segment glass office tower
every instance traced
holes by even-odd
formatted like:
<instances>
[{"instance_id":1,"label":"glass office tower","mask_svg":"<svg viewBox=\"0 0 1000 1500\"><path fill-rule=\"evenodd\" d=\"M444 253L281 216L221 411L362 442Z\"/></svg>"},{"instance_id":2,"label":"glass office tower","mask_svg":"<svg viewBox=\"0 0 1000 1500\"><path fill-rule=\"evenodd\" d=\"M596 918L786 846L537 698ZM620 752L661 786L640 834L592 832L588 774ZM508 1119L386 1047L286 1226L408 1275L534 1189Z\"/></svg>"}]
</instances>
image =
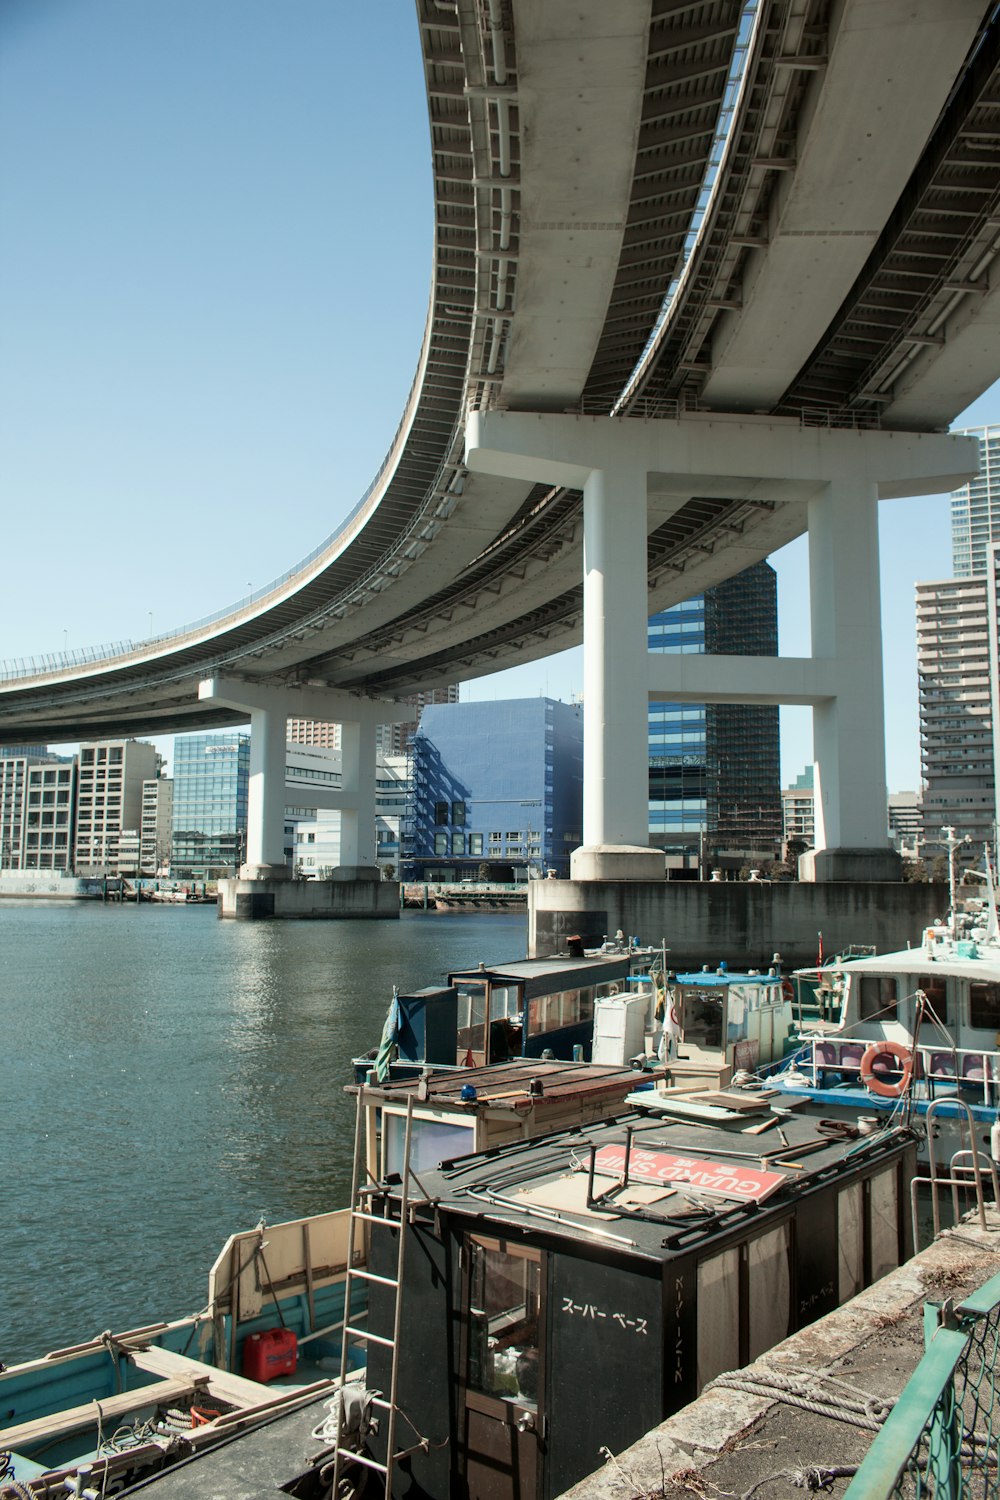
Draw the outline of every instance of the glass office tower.
<instances>
[{"instance_id":1,"label":"glass office tower","mask_svg":"<svg viewBox=\"0 0 1000 1500\"><path fill-rule=\"evenodd\" d=\"M779 713L777 706L650 703L648 713L649 780L649 840L669 853L686 857L700 853L711 859L727 851L761 859L774 857L781 840ZM776 574L769 564L761 562L706 592L649 618L648 641L650 651L692 654L778 655Z\"/></svg>"},{"instance_id":2,"label":"glass office tower","mask_svg":"<svg viewBox=\"0 0 1000 1500\"><path fill-rule=\"evenodd\" d=\"M174 792L171 872L178 879L208 879L235 875L244 858L247 818L250 746L249 733L228 731L176 737L174 749Z\"/></svg>"}]
</instances>

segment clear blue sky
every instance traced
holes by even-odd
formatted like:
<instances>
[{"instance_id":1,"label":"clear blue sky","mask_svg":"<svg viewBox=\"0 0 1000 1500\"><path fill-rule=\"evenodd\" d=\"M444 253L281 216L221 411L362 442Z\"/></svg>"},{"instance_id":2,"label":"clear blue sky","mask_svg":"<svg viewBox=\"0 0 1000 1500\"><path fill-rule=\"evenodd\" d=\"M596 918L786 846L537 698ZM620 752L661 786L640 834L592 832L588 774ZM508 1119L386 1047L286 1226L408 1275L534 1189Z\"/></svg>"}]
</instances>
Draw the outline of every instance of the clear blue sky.
<instances>
[{"instance_id":1,"label":"clear blue sky","mask_svg":"<svg viewBox=\"0 0 1000 1500\"><path fill-rule=\"evenodd\" d=\"M4 0L0 4L0 477L5 522L0 657L13 657L157 634L234 602L288 568L337 527L374 475L395 429L416 362L428 296L432 229L428 131L414 10L408 0L356 5L316 0ZM919 785L913 582L950 573L949 511L944 497L883 505L881 517L890 789ZM579 693L582 676L579 651L463 687L463 697ZM778 555L782 650L796 655L807 643L804 540ZM807 712L783 709L783 777L789 780L812 755ZM1000 419L1000 396L987 396L965 416L969 424Z\"/></svg>"}]
</instances>

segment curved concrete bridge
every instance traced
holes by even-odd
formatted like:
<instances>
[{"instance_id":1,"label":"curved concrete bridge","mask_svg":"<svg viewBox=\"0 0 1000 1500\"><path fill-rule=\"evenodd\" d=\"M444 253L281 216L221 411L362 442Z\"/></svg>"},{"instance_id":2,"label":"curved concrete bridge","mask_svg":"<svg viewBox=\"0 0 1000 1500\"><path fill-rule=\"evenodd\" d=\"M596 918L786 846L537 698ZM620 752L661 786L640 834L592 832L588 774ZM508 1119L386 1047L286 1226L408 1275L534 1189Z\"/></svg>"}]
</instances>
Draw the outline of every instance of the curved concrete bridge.
<instances>
[{"instance_id":1,"label":"curved concrete bridge","mask_svg":"<svg viewBox=\"0 0 1000 1500\"><path fill-rule=\"evenodd\" d=\"M12 665L0 679L0 737L13 741L179 731L252 719L258 790L276 764L285 713L340 719L355 726L359 757L399 695L543 656L586 638L585 844L595 851L579 868L637 874L647 868L644 734L646 696L810 702L815 710L824 844L884 850L881 665L875 513L878 497L952 489L976 467L973 444L940 433L1000 373L996 247L1000 233L1000 159L994 150L1000 35L986 0L848 0L831 15L824 0L464 0L417 0L432 136L436 225L434 278L418 371L394 442L372 486L341 530L304 563L249 602L175 635L90 658ZM709 661L647 664L644 618L759 560L807 528L812 540L813 656L788 663ZM273 864L281 798L258 796L248 842L251 865ZM607 663L625 648L637 665L626 686L611 689Z\"/></svg>"}]
</instances>

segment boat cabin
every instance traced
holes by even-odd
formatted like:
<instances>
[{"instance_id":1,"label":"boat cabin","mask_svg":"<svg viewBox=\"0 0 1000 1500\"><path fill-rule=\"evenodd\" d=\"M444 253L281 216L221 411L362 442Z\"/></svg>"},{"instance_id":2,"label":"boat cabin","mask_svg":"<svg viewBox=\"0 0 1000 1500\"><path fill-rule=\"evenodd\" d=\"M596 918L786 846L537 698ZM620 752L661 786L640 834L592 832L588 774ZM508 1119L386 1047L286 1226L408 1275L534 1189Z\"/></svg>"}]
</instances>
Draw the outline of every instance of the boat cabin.
<instances>
[{"instance_id":1,"label":"boat cabin","mask_svg":"<svg viewBox=\"0 0 1000 1500\"><path fill-rule=\"evenodd\" d=\"M630 956L624 955L523 960L449 973L446 985L398 995L397 1063L393 1064L393 1076L412 1074L415 1067L481 1067L523 1057L590 1060L595 1001L624 990L630 971ZM365 1078L375 1055L374 1048L368 1059L355 1059L357 1081Z\"/></svg>"},{"instance_id":2,"label":"boat cabin","mask_svg":"<svg viewBox=\"0 0 1000 1500\"><path fill-rule=\"evenodd\" d=\"M671 976L667 985L667 1002L673 1006L679 1035L671 1063L672 1082L711 1083L720 1088L728 1085L737 1070L753 1071L782 1057L791 1028L791 1005L787 986L777 974L730 973L724 964L714 971L707 970Z\"/></svg>"},{"instance_id":3,"label":"boat cabin","mask_svg":"<svg viewBox=\"0 0 1000 1500\"><path fill-rule=\"evenodd\" d=\"M385 1281L371 1280L367 1339L369 1388L391 1389L395 1316L401 1317L396 1363L399 1449L426 1440L426 1451L414 1451L393 1466L393 1494L466 1495L472 1500L549 1500L601 1465L601 1447L619 1451L696 1396L713 1376L744 1364L900 1264L912 1251L907 1189L916 1151L910 1131L890 1128L860 1140L831 1139L803 1112L783 1122L785 1140L746 1134L746 1112L728 1130L637 1109L625 1115L445 1162L412 1182L405 1225L400 1230L401 1184L384 1184L371 1205L392 1227L372 1228L369 1267ZM398 1296L393 1285L400 1231L407 1236L403 1283ZM372 1446L384 1462L385 1428Z\"/></svg>"},{"instance_id":4,"label":"boat cabin","mask_svg":"<svg viewBox=\"0 0 1000 1500\"><path fill-rule=\"evenodd\" d=\"M445 1070L415 1078L366 1083L362 1093L366 1114L366 1156L370 1177L380 1181L402 1169L408 1106L412 1112L410 1161L417 1173L458 1156L487 1151L574 1125L581 1126L621 1113L626 1097L638 1086L651 1089L666 1076L663 1069L640 1074L628 1067L519 1058L477 1069Z\"/></svg>"}]
</instances>

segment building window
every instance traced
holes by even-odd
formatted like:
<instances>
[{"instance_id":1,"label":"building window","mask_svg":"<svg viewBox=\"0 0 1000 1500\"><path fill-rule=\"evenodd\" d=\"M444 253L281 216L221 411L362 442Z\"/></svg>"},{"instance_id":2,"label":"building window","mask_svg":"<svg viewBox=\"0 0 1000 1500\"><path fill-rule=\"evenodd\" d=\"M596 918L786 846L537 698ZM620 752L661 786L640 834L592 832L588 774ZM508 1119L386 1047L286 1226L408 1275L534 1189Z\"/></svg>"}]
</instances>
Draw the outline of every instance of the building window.
<instances>
[{"instance_id":1,"label":"building window","mask_svg":"<svg viewBox=\"0 0 1000 1500\"><path fill-rule=\"evenodd\" d=\"M435 855L446 855L448 852L448 835L444 833L439 833L434 835L434 851Z\"/></svg>"},{"instance_id":2,"label":"building window","mask_svg":"<svg viewBox=\"0 0 1000 1500\"><path fill-rule=\"evenodd\" d=\"M461 833L453 833L451 841L451 853L454 855L464 855L465 851L465 836Z\"/></svg>"},{"instance_id":3,"label":"building window","mask_svg":"<svg viewBox=\"0 0 1000 1500\"><path fill-rule=\"evenodd\" d=\"M474 833L469 835L469 854L473 856L481 856L483 852L483 835Z\"/></svg>"},{"instance_id":4,"label":"building window","mask_svg":"<svg viewBox=\"0 0 1000 1500\"><path fill-rule=\"evenodd\" d=\"M456 827L464 827L466 822L466 805L464 800L460 801L453 801L451 805L451 818L452 824Z\"/></svg>"},{"instance_id":5,"label":"building window","mask_svg":"<svg viewBox=\"0 0 1000 1500\"><path fill-rule=\"evenodd\" d=\"M436 801L434 805L434 824L437 826L447 825L449 816L449 804L445 801Z\"/></svg>"}]
</instances>

